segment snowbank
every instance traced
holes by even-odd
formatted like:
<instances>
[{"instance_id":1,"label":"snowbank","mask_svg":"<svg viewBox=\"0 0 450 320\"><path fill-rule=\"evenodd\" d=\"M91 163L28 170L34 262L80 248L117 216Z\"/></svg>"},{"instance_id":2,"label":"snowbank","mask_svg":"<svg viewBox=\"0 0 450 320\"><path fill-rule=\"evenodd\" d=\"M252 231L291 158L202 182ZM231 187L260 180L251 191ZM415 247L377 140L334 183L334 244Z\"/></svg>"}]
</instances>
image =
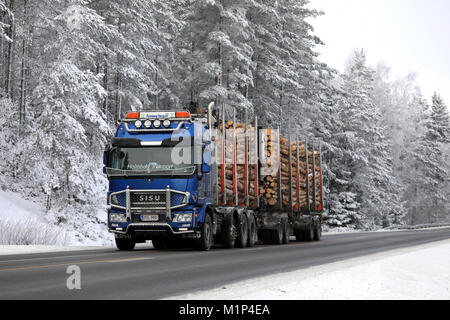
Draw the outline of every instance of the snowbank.
<instances>
[{"instance_id":1,"label":"snowbank","mask_svg":"<svg viewBox=\"0 0 450 320\"><path fill-rule=\"evenodd\" d=\"M41 222L45 222L43 215L44 209L37 204L31 201L23 199L17 194L12 192L7 192L0 190L0 219L3 220L10 218L14 218L16 220L22 220L33 219Z\"/></svg>"},{"instance_id":2,"label":"snowbank","mask_svg":"<svg viewBox=\"0 0 450 320\"><path fill-rule=\"evenodd\" d=\"M224 286L215 289L169 298L172 299L181 299L260 300L281 300L286 299L305 300L450 300L450 241L444 241L415 247L396 250L291 272L244 281Z\"/></svg>"},{"instance_id":3,"label":"snowbank","mask_svg":"<svg viewBox=\"0 0 450 320\"><path fill-rule=\"evenodd\" d=\"M0 245L37 245L46 246L87 245L91 246L108 245L112 245L112 241L113 237L107 232L105 225L98 223L86 223L86 220L82 221L83 217L78 217L78 212L72 210L71 214L75 220L78 219L80 229L83 228L85 235L82 235L77 228L70 228L63 224L57 226L48 222L45 218L45 209L40 205L30 200L23 199L19 194L0 190ZM97 212L97 220L106 219L106 212Z\"/></svg>"}]
</instances>

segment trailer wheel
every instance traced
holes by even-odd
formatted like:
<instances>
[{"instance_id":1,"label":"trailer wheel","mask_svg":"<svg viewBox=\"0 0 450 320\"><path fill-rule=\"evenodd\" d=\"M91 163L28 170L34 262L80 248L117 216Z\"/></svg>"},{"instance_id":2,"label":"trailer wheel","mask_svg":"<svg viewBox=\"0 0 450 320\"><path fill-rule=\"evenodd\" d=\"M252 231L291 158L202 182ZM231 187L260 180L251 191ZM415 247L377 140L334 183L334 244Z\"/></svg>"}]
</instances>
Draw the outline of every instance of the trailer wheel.
<instances>
[{"instance_id":1,"label":"trailer wheel","mask_svg":"<svg viewBox=\"0 0 450 320\"><path fill-rule=\"evenodd\" d=\"M136 244L136 241L132 238L119 238L115 237L115 242L118 249L124 251L129 251L133 250Z\"/></svg>"},{"instance_id":2,"label":"trailer wheel","mask_svg":"<svg viewBox=\"0 0 450 320\"><path fill-rule=\"evenodd\" d=\"M259 233L259 238L263 243L264 244L271 244L272 242L272 230L260 230Z\"/></svg>"},{"instance_id":3,"label":"trailer wheel","mask_svg":"<svg viewBox=\"0 0 450 320\"><path fill-rule=\"evenodd\" d=\"M213 241L213 228L211 218L209 214L207 214L205 218L205 221L202 226L201 233L201 237L196 247L200 250L205 251L209 251L211 248Z\"/></svg>"},{"instance_id":4,"label":"trailer wheel","mask_svg":"<svg viewBox=\"0 0 450 320\"><path fill-rule=\"evenodd\" d=\"M322 233L322 229L320 224L317 224L314 229L314 236L313 240L316 241L320 241L321 239Z\"/></svg>"},{"instance_id":5,"label":"trailer wheel","mask_svg":"<svg viewBox=\"0 0 450 320\"><path fill-rule=\"evenodd\" d=\"M303 230L299 229L294 229L294 234L296 238L296 241L299 242L304 241L305 239L304 235Z\"/></svg>"},{"instance_id":6,"label":"trailer wheel","mask_svg":"<svg viewBox=\"0 0 450 320\"><path fill-rule=\"evenodd\" d=\"M283 233L282 244L289 244L289 236L290 238L289 229L289 225L287 221L284 221L283 226Z\"/></svg>"},{"instance_id":7,"label":"trailer wheel","mask_svg":"<svg viewBox=\"0 0 450 320\"><path fill-rule=\"evenodd\" d=\"M237 236L237 230L234 219L233 217L230 217L230 224L224 227L222 232L221 239L222 246L226 248L231 249L235 247L236 240Z\"/></svg>"},{"instance_id":8,"label":"trailer wheel","mask_svg":"<svg viewBox=\"0 0 450 320\"><path fill-rule=\"evenodd\" d=\"M310 224L304 231L305 236L305 240L308 241L313 241L314 239L315 232L313 224Z\"/></svg>"},{"instance_id":9,"label":"trailer wheel","mask_svg":"<svg viewBox=\"0 0 450 320\"><path fill-rule=\"evenodd\" d=\"M249 236L248 227L248 223L247 216L244 214L242 214L242 217L240 222L238 226L238 233L237 242L236 244L238 248L245 248L247 245L248 240Z\"/></svg>"},{"instance_id":10,"label":"trailer wheel","mask_svg":"<svg viewBox=\"0 0 450 320\"><path fill-rule=\"evenodd\" d=\"M254 214L251 214L248 221L248 231L249 229L248 237L248 241L247 246L250 247L254 247L257 241L258 236L257 233L256 221L253 215Z\"/></svg>"},{"instance_id":11,"label":"trailer wheel","mask_svg":"<svg viewBox=\"0 0 450 320\"><path fill-rule=\"evenodd\" d=\"M280 223L277 228L277 230L272 230L272 243L276 245L280 245L283 243L284 231L284 224L282 223Z\"/></svg>"}]
</instances>

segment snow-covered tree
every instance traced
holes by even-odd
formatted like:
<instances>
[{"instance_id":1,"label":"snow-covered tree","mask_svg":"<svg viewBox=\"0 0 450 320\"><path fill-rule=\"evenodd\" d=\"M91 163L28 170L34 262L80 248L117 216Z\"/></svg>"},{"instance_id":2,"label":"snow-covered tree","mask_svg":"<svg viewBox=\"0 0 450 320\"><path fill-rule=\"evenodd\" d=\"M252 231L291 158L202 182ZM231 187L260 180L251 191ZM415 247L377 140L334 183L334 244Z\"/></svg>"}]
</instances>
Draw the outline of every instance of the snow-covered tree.
<instances>
[{"instance_id":1,"label":"snow-covered tree","mask_svg":"<svg viewBox=\"0 0 450 320\"><path fill-rule=\"evenodd\" d=\"M365 51L356 51L343 76L342 90L344 94L338 104L340 118L343 124L340 145L342 152L340 160L345 166L338 171L336 183L337 189L341 184L342 190L336 190L338 194L342 192L357 195L349 199L355 200L357 204L349 204L348 197L336 197L335 201L343 201L352 208L358 208L358 216L353 218L357 227L371 229L381 226L387 226L400 223L404 213L400 198L401 187L394 174L390 143L386 135L387 131L381 121L381 112L374 102L373 92L374 70L367 66ZM334 206L339 209L345 206Z\"/></svg>"}]
</instances>

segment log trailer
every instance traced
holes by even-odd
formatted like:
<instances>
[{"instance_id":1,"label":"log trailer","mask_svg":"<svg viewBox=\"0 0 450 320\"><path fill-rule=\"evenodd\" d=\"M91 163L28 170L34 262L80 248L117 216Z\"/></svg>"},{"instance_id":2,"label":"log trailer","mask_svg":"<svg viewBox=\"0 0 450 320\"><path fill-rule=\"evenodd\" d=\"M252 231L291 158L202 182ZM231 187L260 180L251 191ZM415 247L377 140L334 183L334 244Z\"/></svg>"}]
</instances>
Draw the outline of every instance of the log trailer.
<instances>
[{"instance_id":1,"label":"log trailer","mask_svg":"<svg viewBox=\"0 0 450 320\"><path fill-rule=\"evenodd\" d=\"M114 234L117 247L121 250L134 250L135 244L151 240L155 249L169 248L180 242L192 244L198 249L208 251L214 244L229 248L253 247L259 241L265 244L287 244L293 235L297 241L320 241L323 208L322 185L322 159L320 143L313 141L301 141L298 136L285 138L280 135L280 128L266 129L259 127L257 117L249 123L248 113L242 114L243 122L236 122L236 110L229 112L232 119L227 121L225 107L217 108L211 102L204 114L192 114L186 111L148 111L130 112L118 125L115 136L110 140L104 153L104 171L110 183L107 196L108 230Z\"/></svg>"}]
</instances>

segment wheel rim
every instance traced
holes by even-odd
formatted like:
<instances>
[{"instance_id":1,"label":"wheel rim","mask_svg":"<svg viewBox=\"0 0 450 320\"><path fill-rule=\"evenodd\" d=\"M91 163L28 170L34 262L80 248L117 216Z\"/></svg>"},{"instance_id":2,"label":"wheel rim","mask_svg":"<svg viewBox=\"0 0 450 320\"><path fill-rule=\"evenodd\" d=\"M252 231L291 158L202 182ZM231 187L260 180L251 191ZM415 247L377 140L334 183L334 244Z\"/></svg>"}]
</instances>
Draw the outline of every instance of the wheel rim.
<instances>
[{"instance_id":1,"label":"wheel rim","mask_svg":"<svg viewBox=\"0 0 450 320\"><path fill-rule=\"evenodd\" d=\"M236 226L233 224L232 226L231 224L230 231L230 240L233 244L234 243L237 237L238 233Z\"/></svg>"}]
</instances>

